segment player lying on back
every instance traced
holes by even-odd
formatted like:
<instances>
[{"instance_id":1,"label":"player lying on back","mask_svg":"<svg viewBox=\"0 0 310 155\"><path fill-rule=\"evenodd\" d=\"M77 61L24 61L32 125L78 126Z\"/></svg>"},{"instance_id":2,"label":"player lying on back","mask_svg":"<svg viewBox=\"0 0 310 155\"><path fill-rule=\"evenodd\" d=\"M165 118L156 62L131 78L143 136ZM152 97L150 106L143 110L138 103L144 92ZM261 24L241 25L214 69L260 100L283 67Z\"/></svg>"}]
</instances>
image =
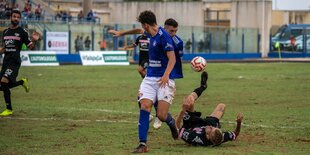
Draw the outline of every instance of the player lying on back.
<instances>
[{"instance_id":1,"label":"player lying on back","mask_svg":"<svg viewBox=\"0 0 310 155\"><path fill-rule=\"evenodd\" d=\"M237 125L234 131L230 132L224 132L221 130L221 126L219 121L222 117L224 113L225 109L225 104L221 103L217 105L212 114L204 118L201 118L201 112L194 111L194 103L202 93L207 87L207 82L208 76L207 72L202 72L201 77L201 86L197 88L189 95L187 97L183 102L182 109L176 119L176 125L179 130L179 139L181 139L187 143L196 146L217 146L225 142L230 141L234 141L238 136L240 132L241 127L241 123L243 119L243 114L241 113L238 114L236 119ZM183 120L183 126L180 125Z\"/></svg>"}]
</instances>

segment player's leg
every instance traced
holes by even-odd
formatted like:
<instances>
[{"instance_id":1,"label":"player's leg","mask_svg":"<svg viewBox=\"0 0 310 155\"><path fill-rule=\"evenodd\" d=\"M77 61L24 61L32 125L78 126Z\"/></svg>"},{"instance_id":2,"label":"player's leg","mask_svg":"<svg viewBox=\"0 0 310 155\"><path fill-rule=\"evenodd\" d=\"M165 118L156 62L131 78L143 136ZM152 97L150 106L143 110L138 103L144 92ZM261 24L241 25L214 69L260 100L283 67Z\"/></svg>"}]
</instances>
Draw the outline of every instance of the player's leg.
<instances>
[{"instance_id":1,"label":"player's leg","mask_svg":"<svg viewBox=\"0 0 310 155\"><path fill-rule=\"evenodd\" d=\"M219 119L221 119L223 117L225 110L225 104L221 103L220 104L219 103L211 114L210 116L215 117Z\"/></svg>"},{"instance_id":2,"label":"player's leg","mask_svg":"<svg viewBox=\"0 0 310 155\"><path fill-rule=\"evenodd\" d=\"M141 77L144 78L146 74L146 70L142 67L140 66L139 65L137 69Z\"/></svg>"},{"instance_id":3,"label":"player's leg","mask_svg":"<svg viewBox=\"0 0 310 155\"><path fill-rule=\"evenodd\" d=\"M169 80L167 86L159 88L157 94L158 102L158 106L157 115L159 119L163 122L167 122L166 123L169 127L171 131L173 138L176 139L178 138L178 132L175 124L175 120L173 118L170 113L168 113L170 105L171 105L174 98L175 92L176 91L175 87L175 83L173 80Z\"/></svg>"},{"instance_id":4,"label":"player's leg","mask_svg":"<svg viewBox=\"0 0 310 155\"><path fill-rule=\"evenodd\" d=\"M29 92L30 88L28 84L28 79L26 78L22 78L22 79L18 81L13 83L9 83L9 88L12 88L22 85L27 93ZM0 91L3 91L2 87L0 85Z\"/></svg>"},{"instance_id":5,"label":"player's leg","mask_svg":"<svg viewBox=\"0 0 310 155\"><path fill-rule=\"evenodd\" d=\"M194 103L206 89L207 87L208 73L205 71L201 73L201 76L200 87L196 88L193 92L184 99L183 104L183 109L187 109L185 110L188 111L193 112L194 110Z\"/></svg>"},{"instance_id":6,"label":"player's leg","mask_svg":"<svg viewBox=\"0 0 310 155\"><path fill-rule=\"evenodd\" d=\"M0 112L0 116L7 116L13 114L13 111L11 103L11 98L10 94L11 94L9 86L9 79L7 77L3 76L1 79L1 87L3 91L4 99L6 104L6 108L1 114Z\"/></svg>"},{"instance_id":7,"label":"player's leg","mask_svg":"<svg viewBox=\"0 0 310 155\"><path fill-rule=\"evenodd\" d=\"M156 83L156 80L153 80L149 78L144 78L140 86L139 95L140 100L139 101L141 105L140 112L138 127L138 131L140 143L138 147L132 152L135 153L143 153L148 151L146 144L147 142L147 135L149 127L149 118L151 109L155 100L156 94L156 90L153 86L153 83Z\"/></svg>"},{"instance_id":8,"label":"player's leg","mask_svg":"<svg viewBox=\"0 0 310 155\"><path fill-rule=\"evenodd\" d=\"M148 64L148 59L144 59L140 57L138 69L138 71L142 78L144 78L146 75L146 71Z\"/></svg>"},{"instance_id":9,"label":"player's leg","mask_svg":"<svg viewBox=\"0 0 310 155\"><path fill-rule=\"evenodd\" d=\"M200 87L196 88L193 92L195 92L197 94L197 98L195 99L199 98L199 97L202 93L205 89L206 90L207 87L208 73L205 71L201 73L201 76Z\"/></svg>"},{"instance_id":10,"label":"player's leg","mask_svg":"<svg viewBox=\"0 0 310 155\"><path fill-rule=\"evenodd\" d=\"M154 104L154 108L155 110L156 116L154 120L153 126L155 129L159 129L161 126L162 124L162 120L161 122L157 115L158 108L158 104L157 100Z\"/></svg>"}]
</instances>

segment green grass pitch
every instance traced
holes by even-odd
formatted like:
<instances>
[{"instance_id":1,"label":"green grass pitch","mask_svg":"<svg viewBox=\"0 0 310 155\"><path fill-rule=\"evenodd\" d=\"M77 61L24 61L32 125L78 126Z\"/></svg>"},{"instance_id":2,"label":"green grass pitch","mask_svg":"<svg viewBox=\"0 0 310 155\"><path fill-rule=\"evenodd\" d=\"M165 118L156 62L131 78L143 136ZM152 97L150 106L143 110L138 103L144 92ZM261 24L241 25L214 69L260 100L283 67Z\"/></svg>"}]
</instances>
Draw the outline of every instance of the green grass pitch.
<instances>
[{"instance_id":1,"label":"green grass pitch","mask_svg":"<svg viewBox=\"0 0 310 155\"><path fill-rule=\"evenodd\" d=\"M22 87L11 89L14 114L11 118L0 118L0 154L111 154L115 155L128 154L138 145L137 122L139 113L136 101L141 79L136 70L136 65L124 66L99 66L93 67L87 66L70 65L55 67L21 67L19 78L28 77L31 89L27 95ZM207 70L209 74L208 88L196 102L196 109L207 115L211 113L217 103L226 103L226 113L221 121L223 130L233 130L235 126L233 123L238 112L243 112L245 116L240 136L235 142L229 142L217 147L191 147L186 145L181 141L173 141L169 129L164 123L161 129L155 130L150 126L148 137L149 154L191 154L195 155L210 154L310 154L310 63L209 63ZM170 108L171 113L175 116L178 112L181 106L183 98L199 85L200 74L191 70L189 64L183 64L185 78L176 81L177 90L174 102ZM0 105L2 111L5 107L3 98Z\"/></svg>"}]
</instances>

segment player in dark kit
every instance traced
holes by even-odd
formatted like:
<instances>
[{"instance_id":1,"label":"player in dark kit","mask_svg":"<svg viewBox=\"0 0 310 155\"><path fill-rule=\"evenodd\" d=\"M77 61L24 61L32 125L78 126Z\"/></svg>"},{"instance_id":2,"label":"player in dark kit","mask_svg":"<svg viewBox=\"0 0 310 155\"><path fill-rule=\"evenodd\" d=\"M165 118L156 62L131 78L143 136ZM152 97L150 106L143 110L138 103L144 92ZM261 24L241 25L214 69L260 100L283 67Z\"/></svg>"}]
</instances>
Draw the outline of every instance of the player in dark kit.
<instances>
[{"instance_id":1,"label":"player in dark kit","mask_svg":"<svg viewBox=\"0 0 310 155\"><path fill-rule=\"evenodd\" d=\"M16 79L18 75L19 69L21 65L20 53L21 49L23 43L27 45L28 49L34 49L36 43L31 41L26 30L18 26L20 21L21 15L20 11L16 10L12 10L11 15L11 26L7 29L3 31L3 37L4 47L0 51L1 55L3 53L5 54L1 71L0 75L1 79L1 85L0 90L3 91L5 103L6 103L6 108L0 115L1 116L8 116L13 114L13 111L11 103L11 96L10 88L16 87L21 85L24 87L26 92L29 92L28 79L24 78L16 82ZM31 36L33 41L39 39L39 35L35 34Z\"/></svg>"},{"instance_id":2,"label":"player in dark kit","mask_svg":"<svg viewBox=\"0 0 310 155\"><path fill-rule=\"evenodd\" d=\"M149 48L148 50L149 44L149 38L145 35L143 34L139 36L136 39L135 43L129 46L124 47L125 49L126 50L130 48L133 48L139 46L139 62L138 71L142 78L144 78L146 74L146 69L148 65L149 58L148 54Z\"/></svg>"},{"instance_id":3,"label":"player in dark kit","mask_svg":"<svg viewBox=\"0 0 310 155\"><path fill-rule=\"evenodd\" d=\"M179 130L179 138L189 144L196 146L217 146L225 142L235 140L238 136L240 132L241 127L241 123L243 119L243 114L241 113L238 114L236 119L237 125L235 130L231 132L222 132L221 127L219 120L221 119L224 114L225 108L225 104L221 103L217 105L212 114L204 118L200 118L201 114L202 113L194 111L194 103L199 97L202 93L207 87L207 83L208 75L206 71L201 74L201 86L197 88L189 95L187 97L183 102L182 109L176 119L176 125ZM183 124L181 128L181 122L183 119Z\"/></svg>"}]
</instances>

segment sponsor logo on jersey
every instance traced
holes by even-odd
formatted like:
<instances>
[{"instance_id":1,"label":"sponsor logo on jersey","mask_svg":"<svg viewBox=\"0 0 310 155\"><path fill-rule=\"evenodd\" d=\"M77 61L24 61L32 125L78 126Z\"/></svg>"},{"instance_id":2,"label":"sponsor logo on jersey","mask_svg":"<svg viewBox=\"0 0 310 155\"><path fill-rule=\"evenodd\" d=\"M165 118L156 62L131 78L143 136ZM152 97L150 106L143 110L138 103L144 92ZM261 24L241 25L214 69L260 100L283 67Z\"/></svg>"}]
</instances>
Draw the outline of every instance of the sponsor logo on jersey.
<instances>
[{"instance_id":1,"label":"sponsor logo on jersey","mask_svg":"<svg viewBox=\"0 0 310 155\"><path fill-rule=\"evenodd\" d=\"M201 141L200 137L196 136L193 140L192 142L195 142L200 144L204 144L202 140Z\"/></svg>"},{"instance_id":2,"label":"sponsor logo on jersey","mask_svg":"<svg viewBox=\"0 0 310 155\"><path fill-rule=\"evenodd\" d=\"M11 75L13 71L14 70L8 69L5 71L5 75L6 77Z\"/></svg>"}]
</instances>

